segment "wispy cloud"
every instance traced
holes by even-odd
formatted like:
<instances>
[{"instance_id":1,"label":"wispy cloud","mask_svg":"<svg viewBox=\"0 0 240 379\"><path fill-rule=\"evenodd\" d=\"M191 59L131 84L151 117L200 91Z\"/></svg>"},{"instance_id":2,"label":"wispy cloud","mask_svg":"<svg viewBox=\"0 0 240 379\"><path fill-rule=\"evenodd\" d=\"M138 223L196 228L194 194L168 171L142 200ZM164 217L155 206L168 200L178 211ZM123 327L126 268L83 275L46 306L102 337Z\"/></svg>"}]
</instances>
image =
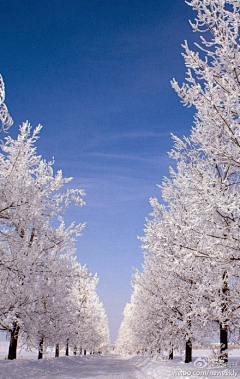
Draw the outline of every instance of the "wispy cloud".
<instances>
[{"instance_id":1,"label":"wispy cloud","mask_svg":"<svg viewBox=\"0 0 240 379\"><path fill-rule=\"evenodd\" d=\"M88 153L88 156L102 158L118 160L122 160L135 161L141 162L149 164L159 164L159 161L163 160L165 161L166 160L166 156L156 156L152 158L148 158L140 157L136 155L125 154L121 154L103 153L94 152L92 153Z\"/></svg>"},{"instance_id":2,"label":"wispy cloud","mask_svg":"<svg viewBox=\"0 0 240 379\"><path fill-rule=\"evenodd\" d=\"M109 141L113 140L132 139L151 138L157 138L168 137L170 136L170 132L156 133L158 132L150 131L139 131L141 132L122 133L114 134L106 136L103 138Z\"/></svg>"},{"instance_id":3,"label":"wispy cloud","mask_svg":"<svg viewBox=\"0 0 240 379\"><path fill-rule=\"evenodd\" d=\"M148 202L148 198L155 195L160 192L157 186L157 178L146 178L139 176L131 177L133 176L114 174L105 174L101 176L84 177L74 180L74 186L84 188L87 194L86 200L87 206L83 211L87 213L91 210L103 209L104 208L106 212L116 215L122 213L122 204L128 202L132 202L132 206L136 205L137 207L142 201Z\"/></svg>"},{"instance_id":4,"label":"wispy cloud","mask_svg":"<svg viewBox=\"0 0 240 379\"><path fill-rule=\"evenodd\" d=\"M125 140L131 141L145 139L157 139L170 138L170 131L164 132L147 131L142 130L142 131L131 132L113 133L109 133L105 134L99 133L89 140L87 146L86 144L85 149L90 150L95 147L100 146L107 145L111 143L124 141Z\"/></svg>"}]
</instances>

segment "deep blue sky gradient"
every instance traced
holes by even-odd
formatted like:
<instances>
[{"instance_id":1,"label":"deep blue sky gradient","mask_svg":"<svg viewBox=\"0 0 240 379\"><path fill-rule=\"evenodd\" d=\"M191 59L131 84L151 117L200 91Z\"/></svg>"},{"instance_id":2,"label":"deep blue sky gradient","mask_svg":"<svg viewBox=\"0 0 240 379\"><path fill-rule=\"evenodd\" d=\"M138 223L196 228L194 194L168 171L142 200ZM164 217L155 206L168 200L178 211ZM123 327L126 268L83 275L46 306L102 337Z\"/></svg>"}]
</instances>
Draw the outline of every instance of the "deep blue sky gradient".
<instances>
[{"instance_id":1,"label":"deep blue sky gradient","mask_svg":"<svg viewBox=\"0 0 240 379\"><path fill-rule=\"evenodd\" d=\"M100 279L98 292L108 314L112 340L115 340L125 303L130 300L132 266L141 268L142 253L137 235L143 235L145 219L151 211L148 200L152 196L161 196L157 185L168 172L169 160L167 154L172 145L170 131L178 135L188 134L192 123L193 110L184 108L170 85L171 78L175 77L182 83L185 73L181 44L186 38L193 42L194 36L188 21L194 15L191 9L181 0L20 0L1 1L1 48L0 71L6 84L6 103L15 122L9 133L13 136L17 135L18 125L27 119L35 126L40 123L44 126L38 144L38 153L48 160L55 156L55 169L62 168L65 176L74 176L72 187L84 188L87 193L85 209L70 208L66 220L87 221L87 226L77 245L79 262L86 263L92 272L98 272Z\"/></svg>"}]
</instances>

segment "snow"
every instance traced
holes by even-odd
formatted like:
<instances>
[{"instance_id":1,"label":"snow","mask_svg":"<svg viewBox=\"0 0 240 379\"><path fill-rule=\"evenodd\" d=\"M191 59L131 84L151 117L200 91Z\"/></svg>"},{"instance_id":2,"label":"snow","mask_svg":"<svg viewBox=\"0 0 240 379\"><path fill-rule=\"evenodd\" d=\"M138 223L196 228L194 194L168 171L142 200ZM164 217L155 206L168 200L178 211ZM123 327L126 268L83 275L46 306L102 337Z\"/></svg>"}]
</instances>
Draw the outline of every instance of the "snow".
<instances>
[{"instance_id":1,"label":"snow","mask_svg":"<svg viewBox=\"0 0 240 379\"><path fill-rule=\"evenodd\" d=\"M219 378L223 377L228 379L236 377L240 374L240 360L238 365L238 360L240 357L240 350L236 350L232 352L230 352L229 357L230 357L228 367L221 368L217 368L216 364L208 363L206 367L201 368L195 367L194 363L197 358L205 358L209 356L210 352L206 350L194 350L193 353L193 362L191 363L185 364L181 356L179 355L175 357L173 361L165 360L156 360L149 358L138 357L134 357L131 359L131 363L141 369L146 378L157 379L164 379L185 378L185 379L196 378L202 379Z\"/></svg>"},{"instance_id":2,"label":"snow","mask_svg":"<svg viewBox=\"0 0 240 379\"><path fill-rule=\"evenodd\" d=\"M105 356L96 355L94 356L87 355L89 356L74 356L68 357L64 356L57 358L48 358L41 360L31 360L25 359L13 361L0 361L0 378L6 379L29 378L39 378L50 379L54 378L65 379L75 378L108 379L112 378L131 379L140 379L149 378L145 374L141 372L141 369L131 363L132 358L111 355Z\"/></svg>"},{"instance_id":3,"label":"snow","mask_svg":"<svg viewBox=\"0 0 240 379\"><path fill-rule=\"evenodd\" d=\"M75 378L90 379L171 379L180 377L189 379L195 377L206 379L223 377L227 379L233 378L240 374L240 350L234 350L230 352L230 365L234 364L236 366L229 368L215 368L210 365L201 369L194 366L194 361L199 357L209 357L209 351L205 350L194 350L193 355L193 362L188 364L184 364L180 355L176 355L173 361L157 359L139 356L121 356L112 354L104 355L70 356L71 357L62 356L55 358L46 354L46 358L39 360L36 359L37 355L36 352L32 353L22 351L19 355L19 359L12 361L4 360L1 353L0 366L0 379L6 379L31 378L40 379L71 379ZM7 346L0 341L0 351ZM230 375L227 374L226 370L230 371ZM53 351L49 354L53 356Z\"/></svg>"}]
</instances>

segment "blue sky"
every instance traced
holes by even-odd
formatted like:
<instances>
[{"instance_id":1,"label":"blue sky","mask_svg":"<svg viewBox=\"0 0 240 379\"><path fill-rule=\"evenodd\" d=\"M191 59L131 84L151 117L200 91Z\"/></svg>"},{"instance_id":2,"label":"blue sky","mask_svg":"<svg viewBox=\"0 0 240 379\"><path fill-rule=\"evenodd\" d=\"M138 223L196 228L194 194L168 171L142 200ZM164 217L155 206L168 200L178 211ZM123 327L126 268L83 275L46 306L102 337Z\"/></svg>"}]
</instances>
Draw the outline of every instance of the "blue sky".
<instances>
[{"instance_id":1,"label":"blue sky","mask_svg":"<svg viewBox=\"0 0 240 379\"><path fill-rule=\"evenodd\" d=\"M84 209L70 208L67 217L68 223L72 220L87 222L86 229L77 244L79 261L98 274L100 279L98 292L108 314L111 336L114 342L120 324L125 303L130 300L132 267L140 268L143 260L138 235L143 235L145 219L151 211L148 200L152 196L161 196L156 186L168 172L169 160L167 154L171 147L170 132L180 135L188 134L192 123L193 110L184 108L170 85L170 80L174 77L182 83L185 75L181 44L186 39L193 41L194 36L187 21L195 15L183 0L47 0L38 1L21 0L1 1L1 61L0 70L6 86L6 103L15 122L9 133L16 137L18 125L27 119L34 127L40 122L43 126L37 152L49 161L54 155L57 169L62 168L65 176L74 176L72 186L86 189L87 195Z\"/></svg>"}]
</instances>

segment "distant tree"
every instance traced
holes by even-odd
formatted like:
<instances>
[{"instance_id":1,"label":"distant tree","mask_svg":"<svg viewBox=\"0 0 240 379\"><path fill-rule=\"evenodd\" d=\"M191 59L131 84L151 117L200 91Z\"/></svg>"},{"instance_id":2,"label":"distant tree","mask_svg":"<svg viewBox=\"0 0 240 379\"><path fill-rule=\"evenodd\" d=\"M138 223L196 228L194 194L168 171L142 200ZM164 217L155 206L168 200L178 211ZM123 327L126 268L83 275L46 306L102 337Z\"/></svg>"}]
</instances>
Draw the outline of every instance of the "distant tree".
<instances>
[{"instance_id":1,"label":"distant tree","mask_svg":"<svg viewBox=\"0 0 240 379\"><path fill-rule=\"evenodd\" d=\"M76 300L76 307L77 311L75 317L75 321L72 327L72 333L70 339L70 343L73 348L77 347L82 351L86 350L94 352L102 351L103 348L109 344L109 332L107 319L103 305L99 300L96 290L96 288L98 281L97 275L93 275L83 266L81 269L83 273L82 277L79 277L74 292L74 296Z\"/></svg>"}]
</instances>

